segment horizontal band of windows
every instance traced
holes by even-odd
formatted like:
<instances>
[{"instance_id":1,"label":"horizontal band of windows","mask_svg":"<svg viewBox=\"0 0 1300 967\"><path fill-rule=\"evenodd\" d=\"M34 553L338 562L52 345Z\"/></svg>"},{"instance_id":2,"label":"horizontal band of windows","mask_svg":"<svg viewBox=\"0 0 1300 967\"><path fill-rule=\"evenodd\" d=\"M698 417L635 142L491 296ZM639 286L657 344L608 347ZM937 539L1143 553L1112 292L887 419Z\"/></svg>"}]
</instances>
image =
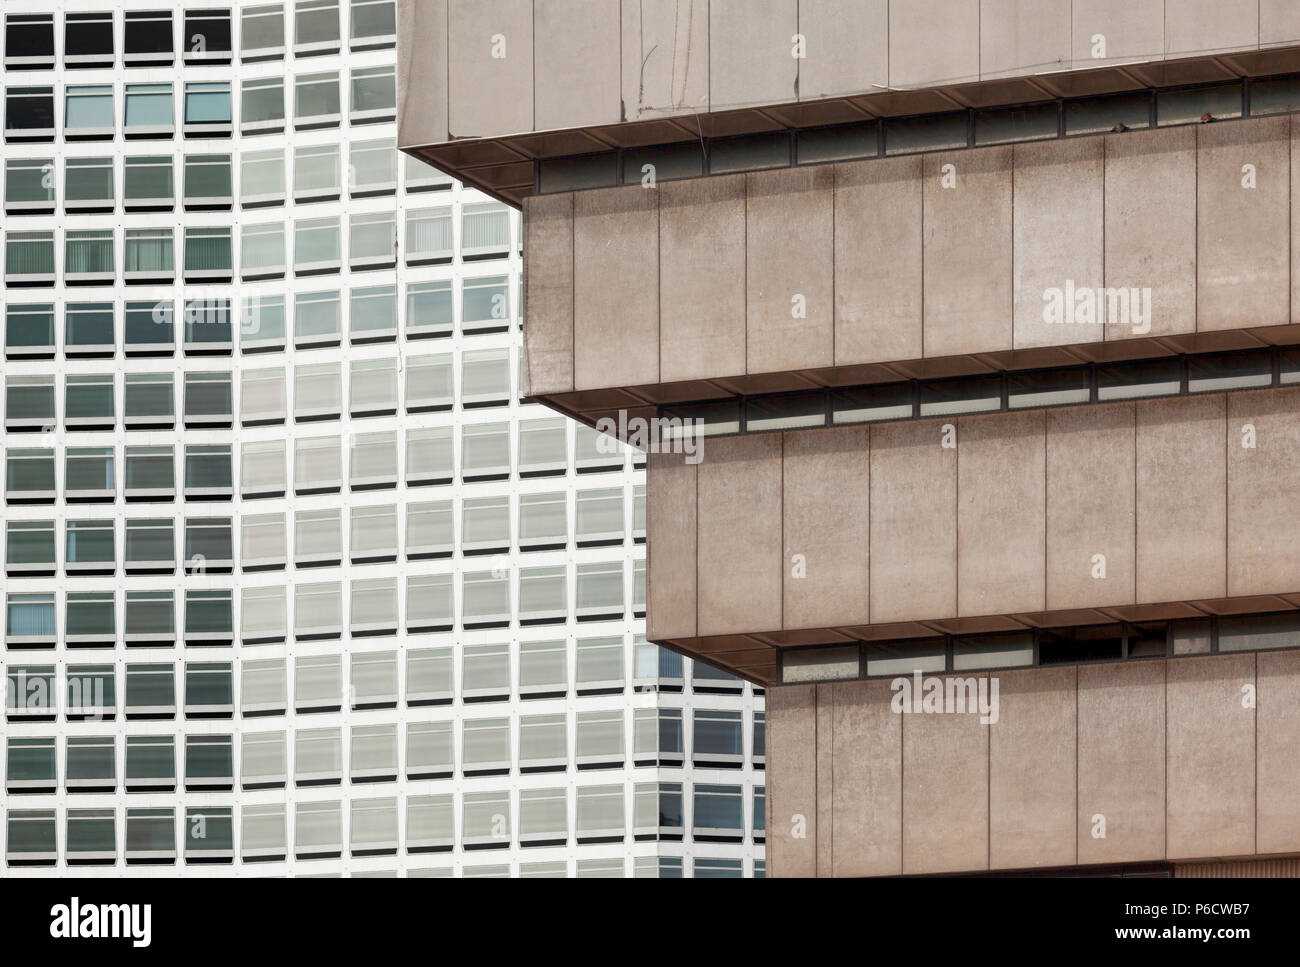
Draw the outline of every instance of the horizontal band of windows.
<instances>
[{"instance_id":1,"label":"horizontal band of windows","mask_svg":"<svg viewBox=\"0 0 1300 967\"><path fill-rule=\"evenodd\" d=\"M1124 622L963 636L948 636L787 649L781 650L779 678L783 684L951 673L988 672L1006 669L1149 659L1174 659L1216 654L1300 648L1300 612L1293 611L1170 621Z\"/></svg>"},{"instance_id":2,"label":"horizontal band of windows","mask_svg":"<svg viewBox=\"0 0 1300 967\"><path fill-rule=\"evenodd\" d=\"M792 129L735 137L710 138L535 161L535 186L541 194L664 181L826 163L1126 131L1300 111L1300 73L1164 89L1151 89L1083 98L1057 99L989 109L968 109L916 116L889 118L824 127Z\"/></svg>"},{"instance_id":3,"label":"horizontal band of windows","mask_svg":"<svg viewBox=\"0 0 1300 967\"><path fill-rule=\"evenodd\" d=\"M1104 363L931 380L919 380L722 399L659 406L657 431L663 439L677 438L689 432L708 437L840 425L923 419L1070 405L1096 404L1136 399L1255 389L1300 384L1300 349L1277 348L1237 352L1179 356L1118 363ZM692 432L690 420L701 421Z\"/></svg>"}]
</instances>

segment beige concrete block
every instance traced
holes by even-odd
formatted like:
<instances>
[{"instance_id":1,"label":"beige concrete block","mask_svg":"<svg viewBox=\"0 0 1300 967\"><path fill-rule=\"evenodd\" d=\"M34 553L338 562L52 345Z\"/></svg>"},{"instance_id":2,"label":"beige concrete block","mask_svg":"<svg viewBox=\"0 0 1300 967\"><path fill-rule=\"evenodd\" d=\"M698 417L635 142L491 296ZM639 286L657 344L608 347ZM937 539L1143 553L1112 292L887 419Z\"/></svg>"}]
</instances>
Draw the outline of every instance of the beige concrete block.
<instances>
[{"instance_id":1,"label":"beige concrete block","mask_svg":"<svg viewBox=\"0 0 1300 967\"><path fill-rule=\"evenodd\" d=\"M1226 592L1227 517L1226 464L1218 458L1225 444L1226 403L1221 395L1137 402L1137 518L1136 575L1138 604L1225 596Z\"/></svg>"},{"instance_id":2,"label":"beige concrete block","mask_svg":"<svg viewBox=\"0 0 1300 967\"><path fill-rule=\"evenodd\" d=\"M693 637L696 632L697 577L697 465L686 463L684 456L672 454L648 454L646 484L647 547L647 638L658 641L681 637Z\"/></svg>"},{"instance_id":3,"label":"beige concrete block","mask_svg":"<svg viewBox=\"0 0 1300 967\"><path fill-rule=\"evenodd\" d=\"M980 75L985 79L1068 68L1070 58L1070 0L980 0Z\"/></svg>"},{"instance_id":4,"label":"beige concrete block","mask_svg":"<svg viewBox=\"0 0 1300 967\"><path fill-rule=\"evenodd\" d=\"M1119 63L1129 63L1162 59L1164 47L1164 0L1072 0L1072 48L1074 69L1083 70Z\"/></svg>"},{"instance_id":5,"label":"beige concrete block","mask_svg":"<svg viewBox=\"0 0 1300 967\"><path fill-rule=\"evenodd\" d=\"M835 278L834 362L838 366L922 357L922 159L920 155L836 165L835 178L834 247Z\"/></svg>"},{"instance_id":6,"label":"beige concrete block","mask_svg":"<svg viewBox=\"0 0 1300 967\"><path fill-rule=\"evenodd\" d=\"M1135 533L1134 504L1135 469L1133 404L1119 403L1047 411L1047 608L1052 609L1131 604L1135 600L1134 567Z\"/></svg>"},{"instance_id":7,"label":"beige concrete block","mask_svg":"<svg viewBox=\"0 0 1300 967\"><path fill-rule=\"evenodd\" d=\"M622 103L628 121L709 111L709 5L680 0L621 0L622 38Z\"/></svg>"},{"instance_id":8,"label":"beige concrete block","mask_svg":"<svg viewBox=\"0 0 1300 967\"><path fill-rule=\"evenodd\" d=\"M398 143L401 147L442 143L448 139L448 78L446 68L448 49L448 19L447 0L399 0L396 8L398 33L397 64Z\"/></svg>"},{"instance_id":9,"label":"beige concrete block","mask_svg":"<svg viewBox=\"0 0 1300 967\"><path fill-rule=\"evenodd\" d=\"M924 155L924 350L926 357L1012 349L1013 329L1012 252L1012 148L1008 146Z\"/></svg>"},{"instance_id":10,"label":"beige concrete block","mask_svg":"<svg viewBox=\"0 0 1300 967\"><path fill-rule=\"evenodd\" d=\"M1256 685L1254 654L1174 660L1168 663L1167 707L1168 725L1168 855L1168 860L1238 856L1255 853L1256 806L1255 751L1255 708L1243 707L1243 687Z\"/></svg>"},{"instance_id":11,"label":"beige concrete block","mask_svg":"<svg viewBox=\"0 0 1300 967\"><path fill-rule=\"evenodd\" d=\"M989 726L989 864L991 869L1015 869L1072 865L1076 860L1076 668L1068 667L993 673L999 681L999 718Z\"/></svg>"},{"instance_id":12,"label":"beige concrete block","mask_svg":"<svg viewBox=\"0 0 1300 967\"><path fill-rule=\"evenodd\" d=\"M619 90L621 68L620 7L605 0L534 0L535 64L535 129L548 130L618 123L621 119Z\"/></svg>"},{"instance_id":13,"label":"beige concrete block","mask_svg":"<svg viewBox=\"0 0 1300 967\"><path fill-rule=\"evenodd\" d=\"M659 240L658 195L637 185L611 190L574 192L574 291L575 389L580 390L652 383L659 381Z\"/></svg>"},{"instance_id":14,"label":"beige concrete block","mask_svg":"<svg viewBox=\"0 0 1300 967\"><path fill-rule=\"evenodd\" d=\"M1043 610L1045 602L1045 419L1043 410L961 418L958 423L958 612L962 617Z\"/></svg>"},{"instance_id":15,"label":"beige concrete block","mask_svg":"<svg viewBox=\"0 0 1300 967\"><path fill-rule=\"evenodd\" d=\"M1101 341L1105 327L1099 309L1089 316L1085 313L1086 305L1070 295L1086 289L1096 293L1104 281L1104 211L1103 138L1080 138L1015 145L1014 223L1015 349Z\"/></svg>"},{"instance_id":16,"label":"beige concrete block","mask_svg":"<svg viewBox=\"0 0 1300 967\"><path fill-rule=\"evenodd\" d=\"M1300 770L1297 756L1300 749L1300 654L1292 650L1258 654L1257 764L1256 768L1258 825L1256 851L1264 854L1300 851L1300 814L1295 807L1300 800Z\"/></svg>"},{"instance_id":17,"label":"beige concrete block","mask_svg":"<svg viewBox=\"0 0 1300 967\"><path fill-rule=\"evenodd\" d=\"M803 430L784 434L783 537L784 629L796 629L868 623L870 471L869 432L865 426L821 430ZM796 571L796 554L801 567Z\"/></svg>"},{"instance_id":18,"label":"beige concrete block","mask_svg":"<svg viewBox=\"0 0 1300 967\"><path fill-rule=\"evenodd\" d=\"M1258 47L1260 30L1260 0L1165 0L1165 51L1171 55L1192 56L1250 49Z\"/></svg>"},{"instance_id":19,"label":"beige concrete block","mask_svg":"<svg viewBox=\"0 0 1300 967\"><path fill-rule=\"evenodd\" d=\"M817 874L820 878L833 876L834 860L834 831L833 812L834 790L834 721L833 684L818 684L817 689L817 731L818 741L816 746L817 790Z\"/></svg>"},{"instance_id":20,"label":"beige concrete block","mask_svg":"<svg viewBox=\"0 0 1300 967\"><path fill-rule=\"evenodd\" d=\"M788 103L798 99L798 63L793 54L791 38L798 30L798 0L709 0L710 106L716 112L754 105Z\"/></svg>"},{"instance_id":21,"label":"beige concrete block","mask_svg":"<svg viewBox=\"0 0 1300 967\"><path fill-rule=\"evenodd\" d=\"M806 40L805 57L797 62L799 100L809 100L865 92L888 85L888 40L889 0L798 0L798 31Z\"/></svg>"},{"instance_id":22,"label":"beige concrete block","mask_svg":"<svg viewBox=\"0 0 1300 967\"><path fill-rule=\"evenodd\" d=\"M1290 309L1290 117L1285 116L1198 126L1198 331L1204 331L1288 324Z\"/></svg>"},{"instance_id":23,"label":"beige concrete block","mask_svg":"<svg viewBox=\"0 0 1300 967\"><path fill-rule=\"evenodd\" d=\"M1300 8L1290 0L1259 0L1259 25L1261 46L1275 46L1295 44L1300 41Z\"/></svg>"},{"instance_id":24,"label":"beige concrete block","mask_svg":"<svg viewBox=\"0 0 1300 967\"><path fill-rule=\"evenodd\" d=\"M989 729L976 714L940 714L908 713L903 716L903 873L918 874L981 870L988 868L989 792L988 781Z\"/></svg>"},{"instance_id":25,"label":"beige concrete block","mask_svg":"<svg viewBox=\"0 0 1300 967\"><path fill-rule=\"evenodd\" d=\"M778 434L758 434L705 441L703 460L697 467L698 503L698 632L702 635L768 631L782 627L782 436Z\"/></svg>"},{"instance_id":26,"label":"beige concrete block","mask_svg":"<svg viewBox=\"0 0 1300 967\"><path fill-rule=\"evenodd\" d=\"M817 875L817 743L817 685L771 687L767 692L767 760L770 771L765 779L769 819L766 832L766 849L769 875L780 877L813 877Z\"/></svg>"},{"instance_id":27,"label":"beige concrete block","mask_svg":"<svg viewBox=\"0 0 1300 967\"><path fill-rule=\"evenodd\" d=\"M834 272L833 219L833 166L818 166L748 174L747 208L747 372L751 374L830 366L833 359Z\"/></svg>"},{"instance_id":28,"label":"beige concrete block","mask_svg":"<svg viewBox=\"0 0 1300 967\"><path fill-rule=\"evenodd\" d=\"M568 194L529 197L525 200L523 209L525 301L524 353L523 357L525 394L536 395L570 392L574 387L574 335L573 196Z\"/></svg>"},{"instance_id":29,"label":"beige concrete block","mask_svg":"<svg viewBox=\"0 0 1300 967\"><path fill-rule=\"evenodd\" d=\"M957 449L943 446L945 421L920 421L878 425L871 429L871 459L870 612L873 623L955 616L956 607L957 495Z\"/></svg>"},{"instance_id":30,"label":"beige concrete block","mask_svg":"<svg viewBox=\"0 0 1300 967\"><path fill-rule=\"evenodd\" d=\"M447 72L449 83L449 131L451 139L495 137L532 131L534 118L533 0L507 0L486 4L473 0L449 0L449 30ZM494 56L494 52L504 49L504 56Z\"/></svg>"},{"instance_id":31,"label":"beige concrete block","mask_svg":"<svg viewBox=\"0 0 1300 967\"><path fill-rule=\"evenodd\" d=\"M1133 289L1150 291L1150 316L1144 320L1131 313L1131 325L1107 325L1104 338L1111 340L1194 332L1196 316L1196 171L1196 128L1188 126L1148 131L1133 131L1105 136L1105 284L1109 288L1130 290L1130 307Z\"/></svg>"},{"instance_id":32,"label":"beige concrete block","mask_svg":"<svg viewBox=\"0 0 1300 967\"><path fill-rule=\"evenodd\" d=\"M1228 543L1227 594L1232 595L1292 592L1300 586L1300 516L1295 513L1294 493L1300 492L1300 418L1300 389L1291 388L1227 394L1227 525Z\"/></svg>"},{"instance_id":33,"label":"beige concrete block","mask_svg":"<svg viewBox=\"0 0 1300 967\"><path fill-rule=\"evenodd\" d=\"M835 827L834 876L888 876L902 873L902 716L890 710L892 693L886 680L834 684L833 769L836 779L833 795L833 822Z\"/></svg>"},{"instance_id":34,"label":"beige concrete block","mask_svg":"<svg viewBox=\"0 0 1300 967\"><path fill-rule=\"evenodd\" d=\"M890 86L896 88L939 86L978 80L980 71L980 0L909 0L905 3L892 3L889 10L890 52Z\"/></svg>"},{"instance_id":35,"label":"beige concrete block","mask_svg":"<svg viewBox=\"0 0 1300 967\"><path fill-rule=\"evenodd\" d=\"M661 379L665 382L723 376L737 376L745 374L745 274L746 250L745 175L660 183L658 190L660 198L660 233Z\"/></svg>"},{"instance_id":36,"label":"beige concrete block","mask_svg":"<svg viewBox=\"0 0 1300 967\"><path fill-rule=\"evenodd\" d=\"M1163 859L1165 852L1165 772L1166 766L1165 661L1134 661L1126 663L1085 664L1078 667L1078 783L1077 856L1080 864L1135 862Z\"/></svg>"}]
</instances>

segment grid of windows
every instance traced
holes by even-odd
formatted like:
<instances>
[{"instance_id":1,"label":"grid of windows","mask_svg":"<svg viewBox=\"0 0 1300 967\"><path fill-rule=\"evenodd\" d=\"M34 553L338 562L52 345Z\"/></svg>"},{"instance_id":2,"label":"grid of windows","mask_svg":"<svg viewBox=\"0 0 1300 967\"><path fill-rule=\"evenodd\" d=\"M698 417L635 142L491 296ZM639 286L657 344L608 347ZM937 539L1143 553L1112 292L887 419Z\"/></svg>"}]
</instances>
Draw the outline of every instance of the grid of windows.
<instances>
[{"instance_id":1,"label":"grid of windows","mask_svg":"<svg viewBox=\"0 0 1300 967\"><path fill-rule=\"evenodd\" d=\"M4 329L5 609L0 661L6 681L3 836L6 869L56 872L71 865L167 865L200 876L218 867L272 874L681 876L717 863L762 876L762 691L644 643L644 493L641 458L521 398L520 232L517 214L396 151L393 0L250 1L217 8L117 0L101 13L44 10L36 0L5 2L0 319ZM723 786L745 803L722 837L702 836L703 790ZM718 745L711 717L740 716L742 759L696 764L695 748Z\"/></svg>"}]
</instances>

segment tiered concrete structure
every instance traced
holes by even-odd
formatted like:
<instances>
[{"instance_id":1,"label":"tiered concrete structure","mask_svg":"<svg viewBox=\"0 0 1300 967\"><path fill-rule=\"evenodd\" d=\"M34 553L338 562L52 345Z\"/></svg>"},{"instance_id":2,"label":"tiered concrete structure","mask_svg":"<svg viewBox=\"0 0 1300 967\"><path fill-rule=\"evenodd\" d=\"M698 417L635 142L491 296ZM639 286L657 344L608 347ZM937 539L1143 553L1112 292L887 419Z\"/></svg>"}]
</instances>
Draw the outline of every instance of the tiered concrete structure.
<instances>
[{"instance_id":1,"label":"tiered concrete structure","mask_svg":"<svg viewBox=\"0 0 1300 967\"><path fill-rule=\"evenodd\" d=\"M700 419L701 453L652 446L648 480L648 637L771 688L770 873L777 875L885 875L1049 869L1163 873L1292 869L1300 844L1300 718L1300 387L1300 190L1300 10L1281 0L1048 0L550 1L486 4L401 2L399 146L523 209L526 394L593 427L635 428L634 419ZM968 686L980 714L952 708Z\"/></svg>"}]
</instances>

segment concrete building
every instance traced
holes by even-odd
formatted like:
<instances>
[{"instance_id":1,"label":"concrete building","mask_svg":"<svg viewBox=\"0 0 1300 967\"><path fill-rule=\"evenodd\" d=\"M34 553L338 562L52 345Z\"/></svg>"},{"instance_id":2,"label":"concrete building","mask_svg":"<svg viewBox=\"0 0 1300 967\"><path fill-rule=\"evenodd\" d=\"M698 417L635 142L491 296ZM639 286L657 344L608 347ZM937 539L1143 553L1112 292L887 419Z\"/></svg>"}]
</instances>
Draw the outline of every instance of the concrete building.
<instances>
[{"instance_id":1,"label":"concrete building","mask_svg":"<svg viewBox=\"0 0 1300 967\"><path fill-rule=\"evenodd\" d=\"M766 687L770 702L769 875L895 875L1040 870L1147 875L1300 875L1300 325L1300 9L1285 0L502 0L400 0L398 147L523 210L525 396L648 450L648 638Z\"/></svg>"},{"instance_id":2,"label":"concrete building","mask_svg":"<svg viewBox=\"0 0 1300 967\"><path fill-rule=\"evenodd\" d=\"M2 325L4 329L4 716L0 723L2 876L761 876L763 872L763 689L644 642L644 458L623 446L600 450L595 432L521 397L520 217L502 202L396 150L396 13L393 0L193 0L3 0Z\"/></svg>"}]
</instances>

